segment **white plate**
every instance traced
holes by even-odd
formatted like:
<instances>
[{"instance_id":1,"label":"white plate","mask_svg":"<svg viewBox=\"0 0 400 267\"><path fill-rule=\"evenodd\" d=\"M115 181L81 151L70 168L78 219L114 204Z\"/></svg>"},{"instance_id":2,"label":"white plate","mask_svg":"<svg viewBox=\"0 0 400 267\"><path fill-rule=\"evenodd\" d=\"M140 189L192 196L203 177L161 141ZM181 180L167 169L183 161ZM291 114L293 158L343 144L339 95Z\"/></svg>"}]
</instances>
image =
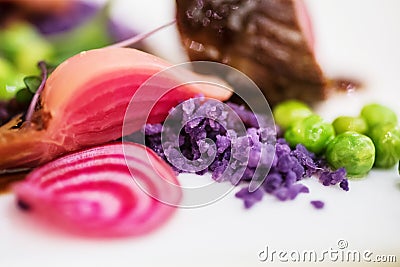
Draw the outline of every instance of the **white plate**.
<instances>
[{"instance_id":1,"label":"white plate","mask_svg":"<svg viewBox=\"0 0 400 267\"><path fill-rule=\"evenodd\" d=\"M302 194L294 201L281 203L269 196L249 211L243 209L242 203L231 194L215 204L196 209L180 209L170 222L159 230L145 237L105 241L80 238L48 230L32 223L29 217L16 209L13 195L0 195L0 266L189 266L268 266L272 263L260 262L258 258L259 252L268 246L270 250L300 251L313 250L321 254L324 250L355 251L363 252L367 250L372 252L371 260L378 255L397 255L397 262L386 266L398 266L400 259L400 191L397 185L400 179L395 169L385 171L373 171L363 180L350 183L351 190L347 193L335 188L324 187L313 178L306 181L311 191L308 195ZM366 91L337 96L319 105L317 111L328 120L343 114L357 114L363 104L373 101L388 105L400 114L399 96L400 56L400 15L400 2L396 0L307 0L316 32L318 57L326 73L332 77L337 76L356 77L365 82ZM146 31L173 19L173 0L115 0L115 14L123 21L141 30ZM175 62L182 62L181 50L178 45L176 31L169 29L147 40L157 54ZM323 210L314 210L308 202L315 199L325 200L326 206ZM340 239L348 242L348 249L340 250L337 243ZM196 176L186 175L180 179L196 179ZM275 254L275 264L280 261ZM324 265L332 262L326 258ZM336 264L344 264L339 260Z\"/></svg>"}]
</instances>

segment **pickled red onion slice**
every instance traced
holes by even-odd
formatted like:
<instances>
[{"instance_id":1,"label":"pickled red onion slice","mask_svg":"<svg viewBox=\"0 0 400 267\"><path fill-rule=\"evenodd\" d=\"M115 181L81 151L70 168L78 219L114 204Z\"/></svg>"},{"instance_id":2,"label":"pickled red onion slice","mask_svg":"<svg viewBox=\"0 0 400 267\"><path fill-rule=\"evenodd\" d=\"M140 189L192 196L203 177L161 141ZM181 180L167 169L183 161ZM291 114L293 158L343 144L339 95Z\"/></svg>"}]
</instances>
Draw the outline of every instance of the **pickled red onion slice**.
<instances>
[{"instance_id":1,"label":"pickled red onion slice","mask_svg":"<svg viewBox=\"0 0 400 267\"><path fill-rule=\"evenodd\" d=\"M26 180L14 187L18 202L33 214L45 220L74 233L90 236L109 237L141 235L156 229L167 221L174 212L182 197L182 193L175 175L171 168L151 150L141 145L133 143L118 143L93 148L68 155L47 164L35 170L29 174Z\"/></svg>"}]
</instances>

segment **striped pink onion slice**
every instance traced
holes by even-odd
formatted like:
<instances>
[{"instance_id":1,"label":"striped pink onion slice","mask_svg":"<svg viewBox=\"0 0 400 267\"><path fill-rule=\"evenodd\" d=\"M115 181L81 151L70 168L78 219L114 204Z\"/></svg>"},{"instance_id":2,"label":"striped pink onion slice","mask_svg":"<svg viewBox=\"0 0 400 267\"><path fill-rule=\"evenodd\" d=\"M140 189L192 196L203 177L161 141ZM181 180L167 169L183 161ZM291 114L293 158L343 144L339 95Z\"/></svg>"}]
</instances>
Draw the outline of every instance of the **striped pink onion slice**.
<instances>
[{"instance_id":1,"label":"striped pink onion slice","mask_svg":"<svg viewBox=\"0 0 400 267\"><path fill-rule=\"evenodd\" d=\"M78 234L103 237L113 237L131 235L140 235L150 232L166 222L180 202L182 195L176 176L170 167L151 150L141 145L133 143L118 143L93 148L65 156L47 164L33 171L25 180L14 187L19 206L45 220Z\"/></svg>"}]
</instances>

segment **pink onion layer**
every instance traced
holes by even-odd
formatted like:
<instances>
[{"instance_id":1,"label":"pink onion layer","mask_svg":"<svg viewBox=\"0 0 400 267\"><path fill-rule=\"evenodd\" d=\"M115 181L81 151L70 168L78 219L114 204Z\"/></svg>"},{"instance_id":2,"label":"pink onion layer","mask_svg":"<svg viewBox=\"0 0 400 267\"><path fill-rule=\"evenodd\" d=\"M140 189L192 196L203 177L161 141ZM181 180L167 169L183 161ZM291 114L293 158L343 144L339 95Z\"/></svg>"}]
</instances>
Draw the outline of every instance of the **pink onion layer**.
<instances>
[{"instance_id":1,"label":"pink onion layer","mask_svg":"<svg viewBox=\"0 0 400 267\"><path fill-rule=\"evenodd\" d=\"M69 231L83 235L103 237L112 237L132 235L140 235L150 232L166 222L170 218L182 198L182 193L175 175L171 168L153 152L142 145L131 143L118 143L94 148L71 154L44 165L30 173L24 182L17 184L14 188L19 204L40 217Z\"/></svg>"}]
</instances>

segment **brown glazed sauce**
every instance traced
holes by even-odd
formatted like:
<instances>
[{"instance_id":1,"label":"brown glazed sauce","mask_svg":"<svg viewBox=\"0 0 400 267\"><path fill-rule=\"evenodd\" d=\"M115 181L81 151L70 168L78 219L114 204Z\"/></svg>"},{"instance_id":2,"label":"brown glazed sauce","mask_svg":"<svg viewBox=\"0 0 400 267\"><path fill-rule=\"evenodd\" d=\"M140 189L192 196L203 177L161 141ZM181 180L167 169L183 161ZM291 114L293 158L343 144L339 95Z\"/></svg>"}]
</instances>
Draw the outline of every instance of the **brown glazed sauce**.
<instances>
[{"instance_id":1,"label":"brown glazed sauce","mask_svg":"<svg viewBox=\"0 0 400 267\"><path fill-rule=\"evenodd\" d=\"M338 92L351 92L360 90L364 87L362 82L358 80L346 78L336 78L334 79L330 79L328 82L328 87L333 90L331 91Z\"/></svg>"}]
</instances>

